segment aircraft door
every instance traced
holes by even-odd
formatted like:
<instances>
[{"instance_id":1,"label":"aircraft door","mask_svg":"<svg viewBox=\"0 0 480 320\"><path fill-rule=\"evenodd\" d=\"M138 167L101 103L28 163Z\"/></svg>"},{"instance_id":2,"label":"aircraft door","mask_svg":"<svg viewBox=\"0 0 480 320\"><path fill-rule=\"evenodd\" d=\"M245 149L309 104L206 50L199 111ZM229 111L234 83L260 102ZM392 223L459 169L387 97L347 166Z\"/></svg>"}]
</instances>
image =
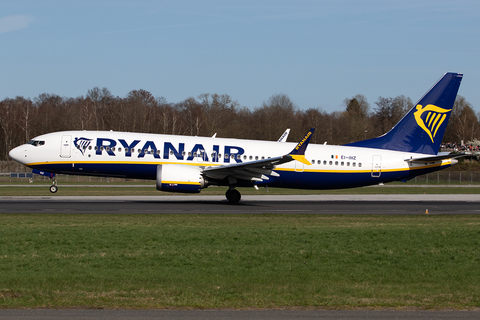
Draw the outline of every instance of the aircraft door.
<instances>
[{"instance_id":1,"label":"aircraft door","mask_svg":"<svg viewBox=\"0 0 480 320\"><path fill-rule=\"evenodd\" d=\"M298 172L303 172L304 170L304 165L305 167L304 163L300 162L301 161L294 160L295 166L295 171Z\"/></svg>"},{"instance_id":2,"label":"aircraft door","mask_svg":"<svg viewBox=\"0 0 480 320\"><path fill-rule=\"evenodd\" d=\"M381 156L379 155L373 155L372 160L372 169L371 176L374 177L380 177L381 173Z\"/></svg>"},{"instance_id":3,"label":"aircraft door","mask_svg":"<svg viewBox=\"0 0 480 320\"><path fill-rule=\"evenodd\" d=\"M61 149L60 156L64 158L68 158L71 156L71 152L72 136L68 135L64 135L61 139Z\"/></svg>"}]
</instances>

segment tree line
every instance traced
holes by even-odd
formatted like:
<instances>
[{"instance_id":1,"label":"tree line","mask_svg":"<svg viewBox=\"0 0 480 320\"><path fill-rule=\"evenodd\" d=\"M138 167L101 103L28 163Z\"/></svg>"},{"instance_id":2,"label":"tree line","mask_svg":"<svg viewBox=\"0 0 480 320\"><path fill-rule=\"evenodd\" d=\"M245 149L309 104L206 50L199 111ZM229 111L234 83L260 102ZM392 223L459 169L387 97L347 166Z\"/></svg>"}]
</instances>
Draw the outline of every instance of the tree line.
<instances>
[{"instance_id":1,"label":"tree line","mask_svg":"<svg viewBox=\"0 0 480 320\"><path fill-rule=\"evenodd\" d=\"M154 97L150 92L143 90L133 90L124 97L113 96L108 89L95 87L84 96L73 98L63 97L53 94L41 94L32 100L19 96L0 101L0 160L7 160L9 150L28 141L33 137L46 133L65 130L107 130L199 136L211 136L217 132L217 137L239 138L265 140L277 140L286 128L292 128L288 141L297 142L312 127L316 128L312 143L344 144L378 136L391 129L413 105L411 99L402 95L392 98L381 97L371 106L362 94L343 100L345 110L328 113L319 108L301 109L285 94L277 94L272 96L259 107L252 109L242 106L226 94L202 94L195 98L191 97L177 103L168 102L164 97ZM444 142L472 141L480 136L479 117L464 97L458 96L444 138Z\"/></svg>"}]
</instances>

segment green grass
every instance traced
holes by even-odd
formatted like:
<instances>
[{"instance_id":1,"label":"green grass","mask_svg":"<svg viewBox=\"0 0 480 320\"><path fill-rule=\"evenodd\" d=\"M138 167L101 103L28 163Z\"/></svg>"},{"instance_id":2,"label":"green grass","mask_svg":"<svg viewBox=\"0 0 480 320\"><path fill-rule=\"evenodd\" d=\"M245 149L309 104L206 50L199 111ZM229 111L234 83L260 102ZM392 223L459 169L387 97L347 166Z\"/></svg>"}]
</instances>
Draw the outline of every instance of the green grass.
<instances>
[{"instance_id":1,"label":"green grass","mask_svg":"<svg viewBox=\"0 0 480 320\"><path fill-rule=\"evenodd\" d=\"M263 215L4 215L0 218L0 308L40 307L143 308L321 308L333 309L366 308L473 309L480 308L480 216L363 216Z\"/></svg>"},{"instance_id":2,"label":"green grass","mask_svg":"<svg viewBox=\"0 0 480 320\"><path fill-rule=\"evenodd\" d=\"M405 186L385 187L378 186L335 190L305 190L297 189L269 188L268 193L264 188L260 188L258 191L253 188L236 188L244 195L287 195L342 194L480 194L480 187L464 188L453 185L446 187L433 186L427 187L409 187ZM0 187L0 196L51 196L55 197L60 196L153 196L172 195L172 193L157 191L154 185L149 187L63 187L60 185L57 193L53 194L49 192L49 185L41 187L32 187L18 186ZM227 187L211 187L202 190L200 195L224 195ZM184 194L175 193L180 195Z\"/></svg>"}]
</instances>

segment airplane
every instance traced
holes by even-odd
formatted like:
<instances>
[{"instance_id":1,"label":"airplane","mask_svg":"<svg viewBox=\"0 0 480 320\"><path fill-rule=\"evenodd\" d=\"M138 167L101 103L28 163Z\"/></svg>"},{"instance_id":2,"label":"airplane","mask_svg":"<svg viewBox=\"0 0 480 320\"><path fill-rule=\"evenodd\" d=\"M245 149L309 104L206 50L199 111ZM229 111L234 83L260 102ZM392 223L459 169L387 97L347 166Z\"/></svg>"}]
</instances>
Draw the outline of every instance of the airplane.
<instances>
[{"instance_id":1,"label":"airplane","mask_svg":"<svg viewBox=\"0 0 480 320\"><path fill-rule=\"evenodd\" d=\"M225 196L230 203L239 203L242 194L235 187L276 187L325 190L358 187L412 179L416 176L447 168L457 163L457 155L437 153L439 149L463 75L459 73L445 73L406 115L387 133L379 137L342 145L309 144L315 128L310 129L298 144L285 142L253 140L138 133L106 131L67 131L44 134L34 138L27 143L13 149L8 153L14 160L33 169L34 173L50 177L53 181L50 191L54 194L58 189L54 174L84 175L155 180L157 190L180 193L198 193L209 186L228 186Z\"/></svg>"}]
</instances>

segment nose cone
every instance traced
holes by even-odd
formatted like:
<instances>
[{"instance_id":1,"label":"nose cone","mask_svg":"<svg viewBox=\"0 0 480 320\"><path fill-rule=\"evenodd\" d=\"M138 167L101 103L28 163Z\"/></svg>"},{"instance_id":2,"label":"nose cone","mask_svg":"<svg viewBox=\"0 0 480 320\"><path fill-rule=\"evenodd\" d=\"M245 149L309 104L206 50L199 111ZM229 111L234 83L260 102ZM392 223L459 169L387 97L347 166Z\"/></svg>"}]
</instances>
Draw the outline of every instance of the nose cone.
<instances>
[{"instance_id":1,"label":"nose cone","mask_svg":"<svg viewBox=\"0 0 480 320\"><path fill-rule=\"evenodd\" d=\"M25 149L23 145L21 146L19 146L11 150L10 149L9 155L12 159L20 163L25 163L26 157Z\"/></svg>"}]
</instances>

